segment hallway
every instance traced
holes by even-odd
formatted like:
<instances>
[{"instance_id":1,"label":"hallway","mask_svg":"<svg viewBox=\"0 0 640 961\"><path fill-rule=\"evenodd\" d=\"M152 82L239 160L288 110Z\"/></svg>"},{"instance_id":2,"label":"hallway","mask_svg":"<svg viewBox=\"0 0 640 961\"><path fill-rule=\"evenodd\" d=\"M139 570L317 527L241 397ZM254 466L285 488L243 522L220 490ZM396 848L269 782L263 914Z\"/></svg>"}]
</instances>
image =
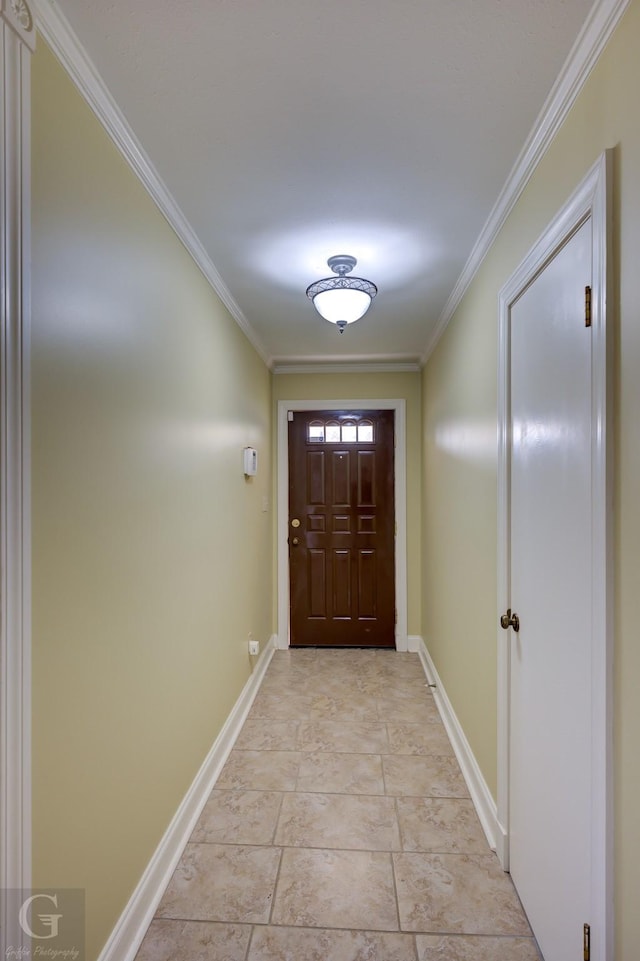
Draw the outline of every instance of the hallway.
<instances>
[{"instance_id":1,"label":"hallway","mask_svg":"<svg viewBox=\"0 0 640 961\"><path fill-rule=\"evenodd\" d=\"M489 848L417 656L386 651L300 649L276 652L241 733L209 799L135 960L140 961L539 961L538 951L510 880Z\"/></svg>"}]
</instances>

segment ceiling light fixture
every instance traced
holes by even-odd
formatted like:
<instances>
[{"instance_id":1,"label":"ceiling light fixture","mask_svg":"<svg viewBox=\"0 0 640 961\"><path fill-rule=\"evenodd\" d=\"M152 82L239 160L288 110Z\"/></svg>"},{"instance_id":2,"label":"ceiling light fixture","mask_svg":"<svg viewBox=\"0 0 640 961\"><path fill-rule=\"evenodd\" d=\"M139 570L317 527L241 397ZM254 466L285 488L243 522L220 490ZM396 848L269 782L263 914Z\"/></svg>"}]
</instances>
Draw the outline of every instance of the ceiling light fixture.
<instances>
[{"instance_id":1,"label":"ceiling light fixture","mask_svg":"<svg viewBox=\"0 0 640 961\"><path fill-rule=\"evenodd\" d=\"M343 332L346 326L358 320L365 314L377 292L377 287L371 282L362 278L345 276L350 273L357 263L356 258L348 255L338 255L328 258L327 264L337 276L322 279L312 284L307 288L306 293L321 316L338 327L339 333Z\"/></svg>"}]
</instances>

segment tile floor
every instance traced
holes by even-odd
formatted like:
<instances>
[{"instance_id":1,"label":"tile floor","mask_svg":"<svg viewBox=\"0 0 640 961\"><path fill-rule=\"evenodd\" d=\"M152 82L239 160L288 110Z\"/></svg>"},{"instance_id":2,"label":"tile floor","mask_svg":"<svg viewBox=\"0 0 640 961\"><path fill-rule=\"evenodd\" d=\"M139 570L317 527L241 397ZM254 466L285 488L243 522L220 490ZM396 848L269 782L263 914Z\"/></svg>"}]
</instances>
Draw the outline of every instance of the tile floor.
<instances>
[{"instance_id":1,"label":"tile floor","mask_svg":"<svg viewBox=\"0 0 640 961\"><path fill-rule=\"evenodd\" d=\"M389 651L309 649L275 653L241 734L201 815L135 961L540 961L536 945L509 877L503 873L485 838L417 656Z\"/></svg>"}]
</instances>

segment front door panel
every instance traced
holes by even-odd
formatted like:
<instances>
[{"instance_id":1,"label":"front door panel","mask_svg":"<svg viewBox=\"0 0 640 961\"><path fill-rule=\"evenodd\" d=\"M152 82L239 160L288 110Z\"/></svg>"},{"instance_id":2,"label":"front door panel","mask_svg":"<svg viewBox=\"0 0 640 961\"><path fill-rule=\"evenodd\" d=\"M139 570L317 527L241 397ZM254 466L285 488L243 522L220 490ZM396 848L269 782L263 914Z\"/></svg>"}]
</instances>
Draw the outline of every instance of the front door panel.
<instances>
[{"instance_id":1,"label":"front door panel","mask_svg":"<svg viewBox=\"0 0 640 961\"><path fill-rule=\"evenodd\" d=\"M291 610L290 639L292 646L319 645L395 647L395 606L394 415L392 411L313 411L295 413L289 423L289 541Z\"/></svg>"}]
</instances>

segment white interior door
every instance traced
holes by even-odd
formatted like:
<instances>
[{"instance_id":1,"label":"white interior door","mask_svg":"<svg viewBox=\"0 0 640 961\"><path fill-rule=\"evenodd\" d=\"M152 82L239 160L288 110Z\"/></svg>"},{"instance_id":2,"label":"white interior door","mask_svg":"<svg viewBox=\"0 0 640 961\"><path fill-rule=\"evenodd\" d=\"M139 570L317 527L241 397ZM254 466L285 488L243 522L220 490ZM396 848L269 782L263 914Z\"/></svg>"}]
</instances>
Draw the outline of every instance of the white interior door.
<instances>
[{"instance_id":1,"label":"white interior door","mask_svg":"<svg viewBox=\"0 0 640 961\"><path fill-rule=\"evenodd\" d=\"M591 593L592 551L592 331L585 326L585 287L591 286L592 226L590 217L551 259L511 308L510 597L520 622L519 632L510 629L510 871L546 961L569 961L583 957L583 925L590 922L591 886L591 818L592 616Z\"/></svg>"}]
</instances>

